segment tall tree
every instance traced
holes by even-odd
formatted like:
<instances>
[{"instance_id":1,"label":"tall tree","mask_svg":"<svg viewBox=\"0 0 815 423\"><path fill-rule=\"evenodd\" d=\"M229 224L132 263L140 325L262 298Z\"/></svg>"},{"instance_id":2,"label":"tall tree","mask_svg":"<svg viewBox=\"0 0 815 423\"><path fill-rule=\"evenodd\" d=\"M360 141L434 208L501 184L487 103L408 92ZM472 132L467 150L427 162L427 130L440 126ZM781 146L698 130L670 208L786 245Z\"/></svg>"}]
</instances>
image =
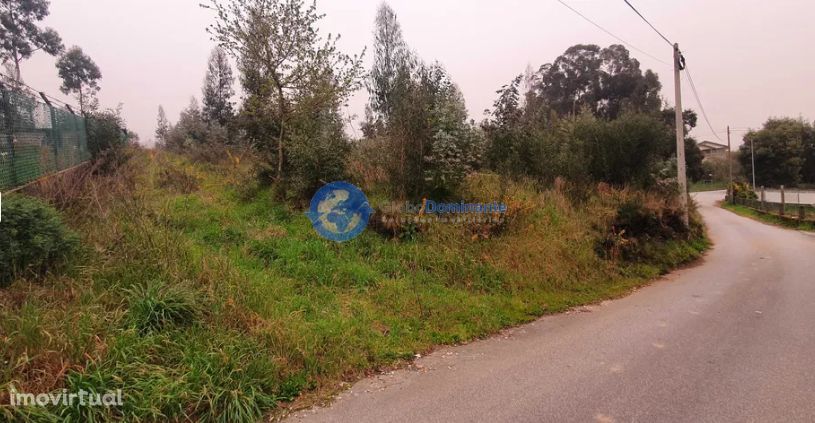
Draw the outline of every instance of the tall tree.
<instances>
[{"instance_id":1,"label":"tall tree","mask_svg":"<svg viewBox=\"0 0 815 423\"><path fill-rule=\"evenodd\" d=\"M374 63L370 75L368 86L370 97L370 108L375 114L374 118L386 123L390 118L399 94L405 92L405 86L410 77L409 73L415 62L403 38L401 27L393 10L386 2L379 7L375 21L374 40Z\"/></svg>"},{"instance_id":2,"label":"tall tree","mask_svg":"<svg viewBox=\"0 0 815 423\"><path fill-rule=\"evenodd\" d=\"M226 51L220 47L216 47L212 51L209 59L207 72L205 77L203 90L203 115L206 122L209 123L216 122L224 127L234 116L232 98L235 93L233 87L234 80L232 71Z\"/></svg>"},{"instance_id":3,"label":"tall tree","mask_svg":"<svg viewBox=\"0 0 815 423\"><path fill-rule=\"evenodd\" d=\"M329 36L325 40L319 35L317 25L324 15L318 13L314 2L307 6L303 0L212 0L211 4L205 7L214 10L217 15L216 23L207 28L215 41L235 57L244 75L244 82L251 91L258 91L265 95L276 107L278 130L276 143L277 155L276 171L278 180L282 180L284 175L284 154L288 125L295 114L302 113L298 108L297 98L311 98L301 106L318 108L339 98L344 99L359 87L363 72L360 57L343 54L336 47L337 37ZM310 95L321 81L331 81L330 90L320 89L321 97L316 99ZM259 97L261 104L267 103L265 97Z\"/></svg>"},{"instance_id":4,"label":"tall tree","mask_svg":"<svg viewBox=\"0 0 815 423\"><path fill-rule=\"evenodd\" d=\"M659 93L661 85L656 74L648 70L643 74L638 61L632 57L624 46L614 44L605 49L595 45L575 45L568 49L552 63L543 65L533 83L533 95L527 98L533 104L543 104L555 111L561 116L577 114L585 108L597 116L614 119L623 111L642 112L660 111L661 103Z\"/></svg>"},{"instance_id":5,"label":"tall tree","mask_svg":"<svg viewBox=\"0 0 815 423\"><path fill-rule=\"evenodd\" d=\"M803 133L807 134L804 138L804 164L802 170L802 181L809 184L815 184L815 124L808 124L808 130L804 129Z\"/></svg>"},{"instance_id":6,"label":"tall tree","mask_svg":"<svg viewBox=\"0 0 815 423\"><path fill-rule=\"evenodd\" d=\"M65 94L76 93L80 106L80 111L85 114L89 101L92 104L96 94L99 90L98 81L102 76L100 70L90 57L85 54L80 47L74 46L61 56L56 64L59 75L63 81L60 90Z\"/></svg>"},{"instance_id":7,"label":"tall tree","mask_svg":"<svg viewBox=\"0 0 815 423\"><path fill-rule=\"evenodd\" d=\"M4 63L9 62L13 63L15 70L15 77L17 81L21 81L20 63L31 56L34 52L41 50L51 55L56 55L63 51L64 47L60 37L55 30L48 28L41 28L37 23L49 15L49 0L0 0L0 62Z\"/></svg>"},{"instance_id":8,"label":"tall tree","mask_svg":"<svg viewBox=\"0 0 815 423\"><path fill-rule=\"evenodd\" d=\"M170 130L170 125L168 120L164 109L162 105L159 105L158 108L157 125L155 133L156 141L158 145L162 146L166 146L167 141L167 137Z\"/></svg>"},{"instance_id":9,"label":"tall tree","mask_svg":"<svg viewBox=\"0 0 815 423\"><path fill-rule=\"evenodd\" d=\"M806 143L814 136L812 127L809 123L799 119L785 118L774 118L768 120L760 130L748 132L744 137L744 141L739 150L739 159L747 175L752 174L751 144L755 154L755 171L757 184L772 186L782 185L793 186L802 181L802 173L805 163Z\"/></svg>"}]
</instances>

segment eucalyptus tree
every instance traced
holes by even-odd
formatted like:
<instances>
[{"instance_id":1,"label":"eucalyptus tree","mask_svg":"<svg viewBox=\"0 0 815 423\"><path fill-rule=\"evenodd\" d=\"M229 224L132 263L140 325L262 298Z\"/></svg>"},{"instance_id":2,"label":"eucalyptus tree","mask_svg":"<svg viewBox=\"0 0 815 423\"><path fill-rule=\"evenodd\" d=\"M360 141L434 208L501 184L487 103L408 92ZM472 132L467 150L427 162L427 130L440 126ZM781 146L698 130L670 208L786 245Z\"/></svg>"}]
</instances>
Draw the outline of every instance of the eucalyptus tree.
<instances>
[{"instance_id":1,"label":"eucalyptus tree","mask_svg":"<svg viewBox=\"0 0 815 423\"><path fill-rule=\"evenodd\" d=\"M21 81L20 63L24 60L29 58L37 51L43 51L50 55L55 56L63 51L64 47L60 37L56 31L50 28L42 28L37 24L49 15L49 0L0 0L0 62L13 64L15 72L15 81Z\"/></svg>"},{"instance_id":2,"label":"eucalyptus tree","mask_svg":"<svg viewBox=\"0 0 815 423\"><path fill-rule=\"evenodd\" d=\"M64 94L75 93L79 102L81 112L84 113L88 111L88 104L92 105L91 109L95 108L95 96L99 89L98 81L102 76L100 69L91 58L84 53L80 47L73 46L59 58L56 64L59 75L63 82L60 89Z\"/></svg>"}]
</instances>

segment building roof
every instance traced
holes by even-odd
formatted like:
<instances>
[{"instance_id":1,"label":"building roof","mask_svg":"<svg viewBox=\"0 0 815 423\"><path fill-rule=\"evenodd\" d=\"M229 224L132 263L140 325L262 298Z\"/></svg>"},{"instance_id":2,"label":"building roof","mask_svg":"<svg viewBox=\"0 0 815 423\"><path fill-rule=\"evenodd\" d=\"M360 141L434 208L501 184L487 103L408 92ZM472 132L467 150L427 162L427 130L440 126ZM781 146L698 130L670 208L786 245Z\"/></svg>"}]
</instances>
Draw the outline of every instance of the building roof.
<instances>
[{"instance_id":1,"label":"building roof","mask_svg":"<svg viewBox=\"0 0 815 423\"><path fill-rule=\"evenodd\" d=\"M725 145L717 143L710 141L703 141L698 143L699 148L702 150L725 150L728 148L727 145Z\"/></svg>"}]
</instances>

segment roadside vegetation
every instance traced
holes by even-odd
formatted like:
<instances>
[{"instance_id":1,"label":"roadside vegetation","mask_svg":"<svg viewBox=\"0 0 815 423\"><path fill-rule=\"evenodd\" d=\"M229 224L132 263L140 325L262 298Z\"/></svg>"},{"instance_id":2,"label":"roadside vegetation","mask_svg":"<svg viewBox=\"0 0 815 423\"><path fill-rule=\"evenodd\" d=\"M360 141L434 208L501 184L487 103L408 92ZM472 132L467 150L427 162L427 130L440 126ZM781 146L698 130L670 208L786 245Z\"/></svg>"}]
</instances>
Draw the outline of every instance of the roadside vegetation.
<instances>
[{"instance_id":1,"label":"roadside vegetation","mask_svg":"<svg viewBox=\"0 0 815 423\"><path fill-rule=\"evenodd\" d=\"M747 206L723 202L721 206L726 209L746 217L766 223L791 229L806 231L815 231L815 223L808 221L799 221L795 219L781 217L777 215L758 211Z\"/></svg>"},{"instance_id":2,"label":"roadside vegetation","mask_svg":"<svg viewBox=\"0 0 815 423\"><path fill-rule=\"evenodd\" d=\"M439 344L464 342L546 314L624 294L676 266L698 257L707 244L697 223L690 238L672 239L676 214L664 215L664 201L632 190L605 188L575 204L566 187L541 190L516 182L502 188L517 217L503 233L473 241L473 228L438 225L413 238L394 239L369 231L342 246L318 237L303 212L276 201L270 188L247 194L237 182L243 171L226 166L196 164L178 155L140 151L114 175L98 177L80 192L72 192L73 206L62 208L65 219L82 237L82 252L67 271L20 277L0 292L0 329L4 367L0 395L5 395L12 383L19 392L47 392L61 388L102 392L123 389L126 405L119 409L73 409L1 408L19 418L60 417L139 420L251 421L302 394L318 398L342 388L341 383L410 358ZM501 195L501 182L497 176L472 175L463 184L484 198ZM32 193L55 204L62 190L52 184ZM628 231L643 231L637 239L625 236Z\"/></svg>"},{"instance_id":3,"label":"roadside vegetation","mask_svg":"<svg viewBox=\"0 0 815 423\"><path fill-rule=\"evenodd\" d=\"M97 147L90 165L40 182L11 200L40 211L75 253L49 254L18 266L0 291L0 416L26 421L200 421L253 422L268 414L325 398L361 376L402 363L439 345L466 342L547 314L623 295L675 267L698 258L708 245L700 218L693 210L689 228L682 223L675 173L673 111L663 105L658 75L641 67L623 46L576 45L554 60L502 86L487 119L479 123L469 120L462 93L441 64L424 62L405 42L395 14L386 4L378 10L374 31L374 69L363 71L359 55L346 55L318 34L320 15L314 6L297 0L211 2L215 21L209 32L218 43L207 65L201 106L195 98L173 124L159 107L155 150L121 146L122 116L109 110L107 124L88 127ZM342 245L320 238L303 212L310 196L324 183L344 179L364 189L376 211L368 231ZM508 207L503 223L379 225L387 203L427 199L505 203ZM28 393L123 390L123 407L9 408L6 396L11 388ZM349 138L340 106L362 85L371 94L360 139ZM693 180L702 177L701 154L690 136L685 147ZM237 61L243 101L233 103L235 77L229 60ZM696 125L695 112L684 111L687 132ZM0 246L19 232L0 232ZM278 33L298 35L282 41Z\"/></svg>"},{"instance_id":4,"label":"roadside vegetation","mask_svg":"<svg viewBox=\"0 0 815 423\"><path fill-rule=\"evenodd\" d=\"M768 119L761 129L749 131L744 137L744 143L740 147L738 157L745 175L752 175L752 165L751 144L754 151L756 186L777 187L783 185L787 187L804 187L815 183L815 130L812 123L806 121L800 118L774 118Z\"/></svg>"}]
</instances>

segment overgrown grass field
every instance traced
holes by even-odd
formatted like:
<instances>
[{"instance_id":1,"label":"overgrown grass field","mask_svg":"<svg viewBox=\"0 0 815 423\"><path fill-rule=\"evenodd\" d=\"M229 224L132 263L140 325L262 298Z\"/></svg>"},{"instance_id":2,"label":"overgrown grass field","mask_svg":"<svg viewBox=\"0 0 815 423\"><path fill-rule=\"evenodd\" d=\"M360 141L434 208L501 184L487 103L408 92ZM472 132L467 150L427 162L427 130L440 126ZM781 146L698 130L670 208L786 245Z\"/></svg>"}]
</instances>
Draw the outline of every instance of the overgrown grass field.
<instances>
[{"instance_id":1,"label":"overgrown grass field","mask_svg":"<svg viewBox=\"0 0 815 423\"><path fill-rule=\"evenodd\" d=\"M275 201L271 190L248 185L240 166L199 165L166 153L138 152L115 176L97 177L75 201L60 204L65 221L81 236L82 250L65 272L36 280L18 280L0 291L0 404L8 404L8 389L36 393L58 390L106 392L123 389L125 402L121 408L89 407L16 408L0 405L0 418L36 421L184 421L250 422L293 406L323 399L359 377L407 361L439 344L461 343L574 306L620 296L674 267L698 257L708 244L701 230L690 238L649 242L636 259L607 258L597 250L624 191L601 192L577 206L558 188L541 192L518 183L503 187L499 179L486 176L471 178L469 188L474 200L495 200L502 192L517 213L504 233L482 238L457 225L438 225L415 235L394 240L369 230L350 242L339 244L318 237L304 213ZM54 202L53 186L34 193Z\"/></svg>"}]
</instances>

